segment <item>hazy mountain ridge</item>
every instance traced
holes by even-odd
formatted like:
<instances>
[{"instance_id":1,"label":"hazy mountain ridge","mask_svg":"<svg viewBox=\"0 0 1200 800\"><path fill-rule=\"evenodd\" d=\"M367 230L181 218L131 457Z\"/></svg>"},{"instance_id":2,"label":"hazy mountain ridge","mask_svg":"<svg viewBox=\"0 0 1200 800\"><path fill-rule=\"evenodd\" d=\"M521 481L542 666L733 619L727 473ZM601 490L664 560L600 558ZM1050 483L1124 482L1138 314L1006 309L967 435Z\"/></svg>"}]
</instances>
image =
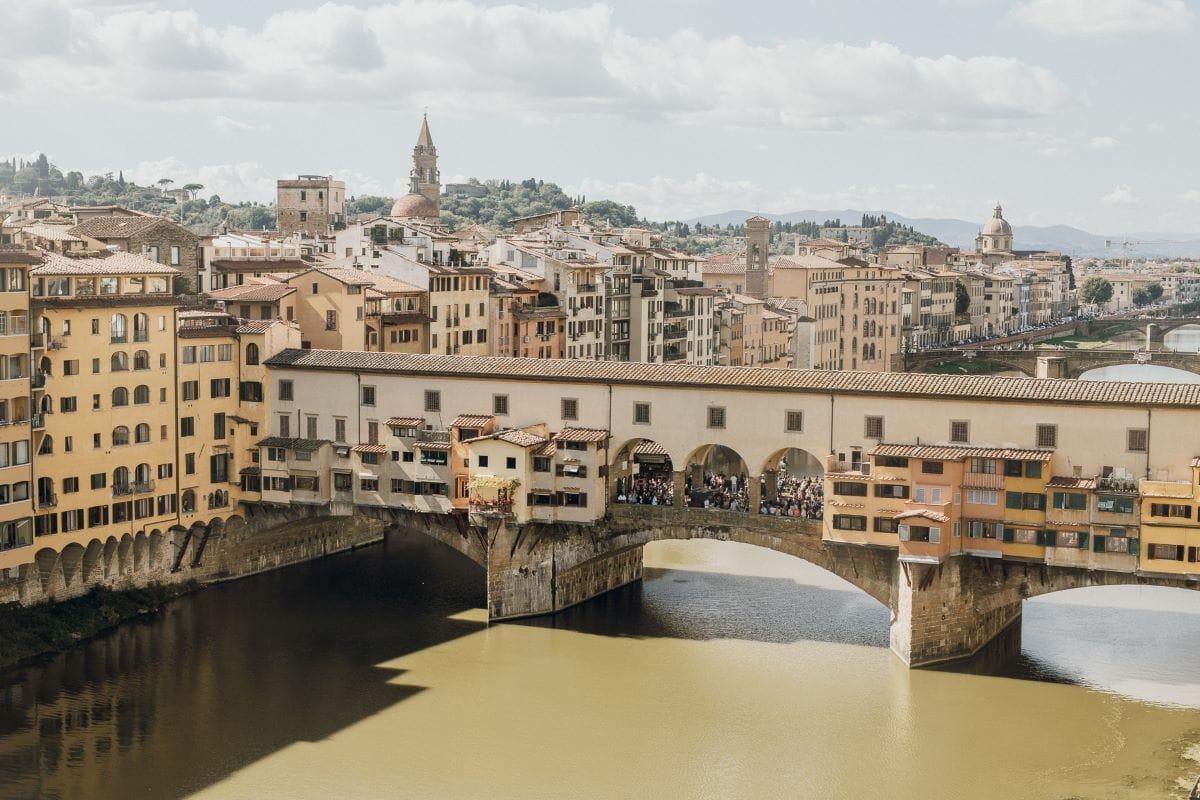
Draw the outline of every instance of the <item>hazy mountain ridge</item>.
<instances>
[{"instance_id":1,"label":"hazy mountain ridge","mask_svg":"<svg viewBox=\"0 0 1200 800\"><path fill-rule=\"evenodd\" d=\"M1150 234L1098 235L1067 225L1036 226L1014 225L1014 247L1019 250L1058 250L1071 256L1120 257L1120 247L1105 248L1106 239L1118 243L1124 239L1146 243L1131 247L1131 255L1154 257L1200 257L1200 239L1193 234ZM972 250L983 220L976 222L951 218L911 218L891 211L833 210L802 210L781 214L741 209L686 219L689 224L720 225L737 224L756 214L784 222L839 220L848 225L857 225L864 213L886 216L890 220L909 226L950 245ZM1173 240L1180 244L1150 244L1159 240Z\"/></svg>"}]
</instances>

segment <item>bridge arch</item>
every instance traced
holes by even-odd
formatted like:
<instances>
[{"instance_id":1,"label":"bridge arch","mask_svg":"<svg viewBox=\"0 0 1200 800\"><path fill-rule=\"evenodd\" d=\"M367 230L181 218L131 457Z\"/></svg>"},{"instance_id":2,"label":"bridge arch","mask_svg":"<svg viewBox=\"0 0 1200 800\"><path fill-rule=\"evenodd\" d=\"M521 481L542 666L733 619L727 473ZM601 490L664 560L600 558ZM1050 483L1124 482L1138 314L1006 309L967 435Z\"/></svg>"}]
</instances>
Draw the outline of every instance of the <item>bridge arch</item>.
<instances>
[{"instance_id":1,"label":"bridge arch","mask_svg":"<svg viewBox=\"0 0 1200 800\"><path fill-rule=\"evenodd\" d=\"M802 448L787 447L774 451L763 464L761 471L761 500L758 512L778 516L801 517L807 519L821 519L823 512L823 487L824 465L816 455Z\"/></svg>"},{"instance_id":2,"label":"bridge arch","mask_svg":"<svg viewBox=\"0 0 1200 800\"><path fill-rule=\"evenodd\" d=\"M630 439L614 450L609 468L612 499L616 502L668 505L675 501L675 472L678 467L667 449L653 439L640 437Z\"/></svg>"},{"instance_id":3,"label":"bridge arch","mask_svg":"<svg viewBox=\"0 0 1200 800\"><path fill-rule=\"evenodd\" d=\"M705 443L695 448L684 461L685 468L684 485L688 506L742 511L746 511L750 505L757 505L758 496L757 474L752 473L748 463L738 451L728 445L715 443Z\"/></svg>"}]
</instances>

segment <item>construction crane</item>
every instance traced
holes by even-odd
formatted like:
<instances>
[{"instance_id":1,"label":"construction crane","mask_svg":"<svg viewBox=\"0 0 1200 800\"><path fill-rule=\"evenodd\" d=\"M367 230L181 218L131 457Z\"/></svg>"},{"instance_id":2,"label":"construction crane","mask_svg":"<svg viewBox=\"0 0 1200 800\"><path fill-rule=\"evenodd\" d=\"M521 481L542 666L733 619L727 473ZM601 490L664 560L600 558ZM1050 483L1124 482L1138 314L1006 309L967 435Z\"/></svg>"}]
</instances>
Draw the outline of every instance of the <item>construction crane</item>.
<instances>
[{"instance_id":1,"label":"construction crane","mask_svg":"<svg viewBox=\"0 0 1200 800\"><path fill-rule=\"evenodd\" d=\"M1189 244L1188 242L1167 240L1124 240L1118 241L1106 239L1104 245L1106 249L1110 249L1119 248L1121 252L1121 258L1120 263L1123 270L1128 269L1130 250L1139 246L1146 245L1182 245Z\"/></svg>"}]
</instances>

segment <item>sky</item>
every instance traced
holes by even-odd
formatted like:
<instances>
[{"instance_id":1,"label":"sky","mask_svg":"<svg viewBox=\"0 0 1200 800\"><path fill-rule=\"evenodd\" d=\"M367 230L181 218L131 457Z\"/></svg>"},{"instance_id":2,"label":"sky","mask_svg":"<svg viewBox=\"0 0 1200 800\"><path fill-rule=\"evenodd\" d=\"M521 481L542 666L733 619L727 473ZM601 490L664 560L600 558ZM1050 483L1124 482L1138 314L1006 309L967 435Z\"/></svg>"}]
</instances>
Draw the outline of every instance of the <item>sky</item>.
<instances>
[{"instance_id":1,"label":"sky","mask_svg":"<svg viewBox=\"0 0 1200 800\"><path fill-rule=\"evenodd\" d=\"M1200 234L1200 0L611 0L605 4L554 0L514 4L479 0L398 0L375 2L0 0L0 155L48 154L55 165L88 173L123 170L127 180L197 182L226 200L271 200L276 178L315 173L343 177L351 194L403 193L422 112L427 110L444 180L536 177L557 182L568 192L633 204L650 219L677 219L736 209L776 212L848 208L983 221L998 200L1014 224L1069 224L1097 233Z\"/></svg>"}]
</instances>

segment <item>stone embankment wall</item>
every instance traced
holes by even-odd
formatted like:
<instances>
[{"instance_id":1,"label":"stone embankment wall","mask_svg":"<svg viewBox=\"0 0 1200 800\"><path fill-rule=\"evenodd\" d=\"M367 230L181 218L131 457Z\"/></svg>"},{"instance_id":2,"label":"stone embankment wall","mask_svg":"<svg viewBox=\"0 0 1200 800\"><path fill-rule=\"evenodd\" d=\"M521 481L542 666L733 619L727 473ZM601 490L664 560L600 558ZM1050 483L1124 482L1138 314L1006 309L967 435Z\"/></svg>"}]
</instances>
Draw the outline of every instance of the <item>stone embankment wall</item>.
<instances>
[{"instance_id":1,"label":"stone embankment wall","mask_svg":"<svg viewBox=\"0 0 1200 800\"><path fill-rule=\"evenodd\" d=\"M383 522L365 517L326 517L313 510L294 507L283 509L251 509L248 518L234 517L228 522L148 534L144 532L90 542L87 547L72 544L60 553L48 548L31 548L30 562L0 572L0 604L31 605L79 597L98 587L121 591L157 584L208 583L244 577L383 540Z\"/></svg>"}]
</instances>

